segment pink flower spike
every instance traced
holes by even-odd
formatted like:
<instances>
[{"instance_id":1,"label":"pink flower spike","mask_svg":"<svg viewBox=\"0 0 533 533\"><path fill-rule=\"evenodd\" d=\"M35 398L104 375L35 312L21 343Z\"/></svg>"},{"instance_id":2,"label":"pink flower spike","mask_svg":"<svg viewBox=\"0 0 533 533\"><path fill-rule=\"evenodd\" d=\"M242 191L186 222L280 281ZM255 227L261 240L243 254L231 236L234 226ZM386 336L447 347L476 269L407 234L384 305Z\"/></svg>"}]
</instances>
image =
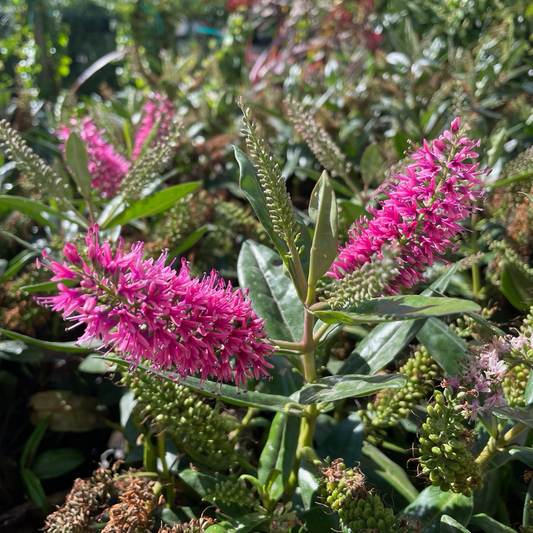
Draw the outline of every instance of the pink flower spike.
<instances>
[{"instance_id":1,"label":"pink flower spike","mask_svg":"<svg viewBox=\"0 0 533 533\"><path fill-rule=\"evenodd\" d=\"M346 275L357 270L377 253L381 253L382 246L399 248L397 260L399 273L391 282L388 292L392 294L399 292L402 287L409 288L423 279L422 273L426 265L432 265L436 256L442 255L447 249L456 249L452 239L466 230L458 223L479 209L475 204L484 194L478 188L482 183L480 176L489 173L488 169L478 170L478 163L467 163L465 159L478 157L472 149L480 143L469 140L461 144L458 136L447 131L431 144L425 140L420 148L413 144L410 155L413 163L405 167L404 172L394 175L393 183L385 182L381 187L387 198L379 203L380 209L368 208L374 218L370 219L363 217L356 221L349 233L349 240L340 250L327 275L341 281ZM460 120L455 118L451 129L460 129Z\"/></svg>"},{"instance_id":2,"label":"pink flower spike","mask_svg":"<svg viewBox=\"0 0 533 533\"><path fill-rule=\"evenodd\" d=\"M197 373L202 381L212 377L219 383L232 380L238 387L243 387L248 377L269 378L267 369L273 367L266 359L274 352L264 329L264 321L259 319L240 290L235 291L214 272L202 279L191 278L189 268L184 259L178 272L165 264L166 251L156 260L143 258L143 243L136 243L128 253L120 245L113 255L108 243L99 244L97 226L88 231L87 241L91 260L80 268L74 266L79 286L70 289L60 284L58 295L38 299L42 304L62 312L64 318L76 325L85 325L85 331L78 342L101 340L104 352L116 350L134 367L143 361L149 361L155 371L172 369L180 380ZM63 276L69 268L66 262L62 265L54 261L49 266L56 276Z\"/></svg>"},{"instance_id":3,"label":"pink flower spike","mask_svg":"<svg viewBox=\"0 0 533 533\"><path fill-rule=\"evenodd\" d=\"M461 121L459 117L458 117L454 119L451 124L451 129L452 133L455 133L460 129L461 125Z\"/></svg>"}]
</instances>

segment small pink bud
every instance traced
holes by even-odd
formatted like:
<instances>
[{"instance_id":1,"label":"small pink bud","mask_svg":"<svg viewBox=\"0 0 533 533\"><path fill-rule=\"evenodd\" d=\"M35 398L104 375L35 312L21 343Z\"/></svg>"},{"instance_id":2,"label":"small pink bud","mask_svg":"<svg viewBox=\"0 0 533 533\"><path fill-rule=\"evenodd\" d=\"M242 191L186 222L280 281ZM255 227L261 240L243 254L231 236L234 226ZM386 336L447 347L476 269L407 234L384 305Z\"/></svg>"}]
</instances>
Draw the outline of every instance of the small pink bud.
<instances>
[{"instance_id":1,"label":"small pink bud","mask_svg":"<svg viewBox=\"0 0 533 533\"><path fill-rule=\"evenodd\" d=\"M451 129L453 133L455 133L460 129L461 125L461 121L459 117L458 117L454 119L451 124Z\"/></svg>"},{"instance_id":2,"label":"small pink bud","mask_svg":"<svg viewBox=\"0 0 533 533\"><path fill-rule=\"evenodd\" d=\"M41 263L39 259L40 258L36 258L36 265L37 269L40 269L41 265Z\"/></svg>"},{"instance_id":3,"label":"small pink bud","mask_svg":"<svg viewBox=\"0 0 533 533\"><path fill-rule=\"evenodd\" d=\"M77 263L81 261L81 259L76 247L73 243L66 243L63 249L63 253L68 260L72 263Z\"/></svg>"},{"instance_id":4,"label":"small pink bud","mask_svg":"<svg viewBox=\"0 0 533 533\"><path fill-rule=\"evenodd\" d=\"M95 286L95 282L92 279L86 278L80 284L83 288L90 289L94 287Z\"/></svg>"},{"instance_id":5,"label":"small pink bud","mask_svg":"<svg viewBox=\"0 0 533 533\"><path fill-rule=\"evenodd\" d=\"M91 242L88 247L88 256L90 261L92 262L96 261L97 256L96 252L96 248L94 244Z\"/></svg>"}]
</instances>

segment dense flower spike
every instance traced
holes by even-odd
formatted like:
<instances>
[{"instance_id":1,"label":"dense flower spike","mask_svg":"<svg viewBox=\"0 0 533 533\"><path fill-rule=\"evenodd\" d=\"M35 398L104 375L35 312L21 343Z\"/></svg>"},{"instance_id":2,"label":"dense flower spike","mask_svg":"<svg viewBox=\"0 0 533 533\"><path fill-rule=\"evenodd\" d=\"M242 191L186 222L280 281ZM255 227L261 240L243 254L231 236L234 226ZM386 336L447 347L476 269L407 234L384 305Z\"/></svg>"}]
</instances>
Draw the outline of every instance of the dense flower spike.
<instances>
[{"instance_id":1,"label":"dense flower spike","mask_svg":"<svg viewBox=\"0 0 533 533\"><path fill-rule=\"evenodd\" d=\"M173 368L179 378L198 373L203 381L212 376L219 382L233 380L238 387L244 384L247 378L269 376L266 369L272 366L265 360L273 351L263 327L263 323L251 309L251 303L240 289L234 292L231 286L220 279L215 271L201 279L190 277L189 267L184 259L178 273L170 266L165 266L166 251L157 260L149 259L143 260L143 243L134 244L127 253L121 239L114 255L108 242L101 244L98 238L98 225L89 229L86 239L88 250L88 263L84 261L73 244L67 244L63 250L67 261L61 264L51 260L49 268L55 273L51 280L70 279L79 281L79 286L70 288L58 283L59 295L39 298L41 303L63 313L63 317L78 325L85 324L86 328L79 342L101 339L104 349L120 351L133 368L143 360L150 361L155 371Z\"/></svg>"},{"instance_id":2,"label":"dense flower spike","mask_svg":"<svg viewBox=\"0 0 533 533\"><path fill-rule=\"evenodd\" d=\"M108 198L113 197L117 192L119 187L131 165L127 160L116 151L114 147L105 140L102 136L104 130L98 130L91 118L85 117L81 123L79 132L81 138L84 142L88 156L88 170L92 177L91 187L101 191L103 197ZM63 125L57 132L58 136L63 143L61 147L64 153L66 142L72 130L73 129ZM73 118L70 123L73 128L78 123Z\"/></svg>"},{"instance_id":3,"label":"dense flower spike","mask_svg":"<svg viewBox=\"0 0 533 533\"><path fill-rule=\"evenodd\" d=\"M391 282L388 293L398 292L402 286L411 287L422 279L422 273L426 265L432 266L435 254L440 255L448 248L454 248L451 238L465 230L457 222L470 216L477 208L472 204L483 195L482 191L474 189L481 183L480 176L488 173L489 169L477 170L480 163L466 163L467 159L479 157L474 148L480 144L463 136L458 118L452 122L451 132L447 131L430 145L425 140L422 147L413 146L411 157L415 162L405 167L404 172L394 175L395 183L385 183L381 190L389 197L380 203L381 209L368 208L374 218L370 220L364 217L355 222L349 234L350 239L341 250L328 275L339 280L368 262L375 253L381 254L382 246L394 246L400 249L398 256L399 273Z\"/></svg>"},{"instance_id":4,"label":"dense flower spike","mask_svg":"<svg viewBox=\"0 0 533 533\"><path fill-rule=\"evenodd\" d=\"M136 160L142 153L145 147L153 146L161 137L167 137L171 134L172 126L171 128L172 120L175 114L175 110L173 104L165 94L155 93L153 97L146 102L142 107L143 113L140 126L135 135L135 139L133 153L133 159Z\"/></svg>"}]
</instances>

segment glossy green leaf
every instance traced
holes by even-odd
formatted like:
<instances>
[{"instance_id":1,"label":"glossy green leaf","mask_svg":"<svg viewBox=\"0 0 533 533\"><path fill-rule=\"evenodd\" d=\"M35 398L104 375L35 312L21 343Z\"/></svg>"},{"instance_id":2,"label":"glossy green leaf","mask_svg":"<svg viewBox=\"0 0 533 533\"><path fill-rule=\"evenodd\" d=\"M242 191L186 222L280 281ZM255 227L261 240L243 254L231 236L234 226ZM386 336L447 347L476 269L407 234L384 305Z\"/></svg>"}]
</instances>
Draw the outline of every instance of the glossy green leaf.
<instances>
[{"instance_id":1,"label":"glossy green leaf","mask_svg":"<svg viewBox=\"0 0 533 533\"><path fill-rule=\"evenodd\" d=\"M524 399L526 406L526 407L530 408L533 404L533 373L530 373L524 394Z\"/></svg>"},{"instance_id":2,"label":"glossy green leaf","mask_svg":"<svg viewBox=\"0 0 533 533\"><path fill-rule=\"evenodd\" d=\"M219 384L209 381L201 382L200 379L189 376L185 382L187 387L205 396L224 401L233 405L259 408L278 412L289 413L294 416L300 417L304 416L304 406L293 401L286 397L270 394L265 394L253 391L243 392L234 386L225 384ZM130 363L115 357L106 357L107 361L114 363L123 368L128 368ZM171 372L160 372L158 376L174 381L176 376ZM151 370L149 366L139 363L138 368L147 371Z\"/></svg>"},{"instance_id":3,"label":"glossy green leaf","mask_svg":"<svg viewBox=\"0 0 533 533\"><path fill-rule=\"evenodd\" d=\"M276 501L281 497L292 470L296 454L300 424L299 420L296 418L284 413L277 413L272 422L266 443L259 459L258 474L258 479L261 484L266 484L270 473L274 470L278 470L281 474L273 481L269 496L272 501Z\"/></svg>"},{"instance_id":4,"label":"glossy green leaf","mask_svg":"<svg viewBox=\"0 0 533 533\"><path fill-rule=\"evenodd\" d=\"M452 377L461 370L461 362L467 357L466 352L467 346L466 342L462 339L446 324L442 320L432 317L430 317L419 331L416 336L420 343L424 345L433 359L435 360L444 371L446 375Z\"/></svg>"},{"instance_id":5,"label":"glossy green leaf","mask_svg":"<svg viewBox=\"0 0 533 533\"><path fill-rule=\"evenodd\" d=\"M316 455L313 449L308 447L303 447L300 451L300 461L298 473L298 483L303 504L306 510L312 507L314 503L320 482L320 477L318 469L312 462Z\"/></svg>"},{"instance_id":6,"label":"glossy green leaf","mask_svg":"<svg viewBox=\"0 0 533 533\"><path fill-rule=\"evenodd\" d=\"M19 340L27 344L31 344L55 351L75 353L85 353L93 351L99 347L98 343L93 343L91 347L84 345L79 346L74 342L56 342L39 340L16 332L0 328L0 332L7 337L15 340Z\"/></svg>"},{"instance_id":7,"label":"glossy green leaf","mask_svg":"<svg viewBox=\"0 0 533 533\"><path fill-rule=\"evenodd\" d=\"M473 516L470 521L470 524L476 526L485 532L496 533L516 533L516 530L497 521L486 514L482 513Z\"/></svg>"},{"instance_id":8,"label":"glossy green leaf","mask_svg":"<svg viewBox=\"0 0 533 533\"><path fill-rule=\"evenodd\" d=\"M406 377L398 374L382 374L373 376L361 375L345 375L329 376L321 379L316 382L304 386L299 395L299 402L304 405L326 402L332 402L348 398L365 397L376 393L385 388L400 388L404 386L406 382Z\"/></svg>"},{"instance_id":9,"label":"glossy green leaf","mask_svg":"<svg viewBox=\"0 0 533 533\"><path fill-rule=\"evenodd\" d=\"M355 465L361 458L360 456L363 445L364 433L364 427L360 417L357 413L350 413L347 417L338 423L321 443L317 449L317 455L323 459L329 456L332 459L341 457L348 466Z\"/></svg>"},{"instance_id":10,"label":"glossy green leaf","mask_svg":"<svg viewBox=\"0 0 533 533\"><path fill-rule=\"evenodd\" d=\"M309 206L309 215L315 223L315 229L311 248L309 274L308 282L313 287L321 277L328 271L338 252L338 215L336 199L328 174L325 170L321 177L312 191Z\"/></svg>"},{"instance_id":11,"label":"glossy green leaf","mask_svg":"<svg viewBox=\"0 0 533 533\"><path fill-rule=\"evenodd\" d=\"M7 341L0 341L0 359L21 363L31 363L36 362L42 359L44 355L44 350L35 346L28 346L20 341L11 340Z\"/></svg>"},{"instance_id":12,"label":"glossy green leaf","mask_svg":"<svg viewBox=\"0 0 533 533\"><path fill-rule=\"evenodd\" d=\"M294 529L300 533L329 533L339 531L339 521L337 513L332 513L327 506L323 505L317 507L313 507L305 512L298 515L299 520L302 522L303 526L298 529Z\"/></svg>"},{"instance_id":13,"label":"glossy green leaf","mask_svg":"<svg viewBox=\"0 0 533 533\"><path fill-rule=\"evenodd\" d=\"M65 153L67 162L72 172L72 176L81 194L85 198L89 198L91 195L91 185L92 177L88 169L88 156L85 146L83 142L76 132L71 132L66 142Z\"/></svg>"},{"instance_id":14,"label":"glossy green leaf","mask_svg":"<svg viewBox=\"0 0 533 533\"><path fill-rule=\"evenodd\" d=\"M512 264L506 264L502 271L500 279L501 285L500 287L503 294L514 307L523 311L527 311L533 304L533 279L526 275L523 271Z\"/></svg>"},{"instance_id":15,"label":"glossy green leaf","mask_svg":"<svg viewBox=\"0 0 533 533\"><path fill-rule=\"evenodd\" d=\"M259 526L266 521L265 516L258 512L251 512L251 513L228 520L220 522L208 528L204 533L222 533L223 531L229 533L245 533L259 531L263 530ZM214 526L219 526L219 530Z\"/></svg>"},{"instance_id":16,"label":"glossy green leaf","mask_svg":"<svg viewBox=\"0 0 533 533\"><path fill-rule=\"evenodd\" d=\"M502 407L494 408L491 412L499 418L512 420L516 422L520 422L526 425L531 428L533 428L533 414L530 410L523 408L506 406Z\"/></svg>"},{"instance_id":17,"label":"glossy green leaf","mask_svg":"<svg viewBox=\"0 0 533 533\"><path fill-rule=\"evenodd\" d=\"M90 354L82 361L78 367L78 370L84 372L94 374L104 374L108 372L114 372L116 369L116 365L109 362L100 354L94 353L95 354Z\"/></svg>"},{"instance_id":18,"label":"glossy green leaf","mask_svg":"<svg viewBox=\"0 0 533 533\"><path fill-rule=\"evenodd\" d=\"M412 295L396 296L377 298L364 302L357 306L351 307L346 310L321 310L313 311L316 317L329 324L343 323L348 324L355 324L373 322L388 322L421 318L426 318L432 316L440 316L471 311L479 311L479 307L475 302L453 298L440 298Z\"/></svg>"},{"instance_id":19,"label":"glossy green leaf","mask_svg":"<svg viewBox=\"0 0 533 533\"><path fill-rule=\"evenodd\" d=\"M101 229L107 229L118 225L122 225L135 219L152 216L164 212L170 208L181 198L195 191L202 184L199 182L191 182L183 184L177 185L160 191L146 198L134 202L105 223Z\"/></svg>"},{"instance_id":20,"label":"glossy green leaf","mask_svg":"<svg viewBox=\"0 0 533 533\"><path fill-rule=\"evenodd\" d=\"M339 374L374 374L394 359L412 340L425 323L425 318L420 320L386 323L381 324L374 328L370 334L363 339L340 368L334 373ZM422 296L437 295L445 291L450 281L462 262L457 262L427 289L422 292Z\"/></svg>"},{"instance_id":21,"label":"glossy green leaf","mask_svg":"<svg viewBox=\"0 0 533 533\"><path fill-rule=\"evenodd\" d=\"M416 520L420 522L421 530L425 533L431 533L439 530L440 518L445 514L449 515L463 525L468 524L472 513L473 506L472 499L462 495L451 492L442 492L439 487L430 486L423 490L414 501L398 514L400 516L408 516L412 520Z\"/></svg>"},{"instance_id":22,"label":"glossy green leaf","mask_svg":"<svg viewBox=\"0 0 533 533\"><path fill-rule=\"evenodd\" d=\"M278 254L269 248L253 241L247 240L243 245L240 252L237 265L238 278L240 286L249 288L249 294L254 312L261 318L266 319L265 328L270 338L294 342L299 342L303 335L303 321L304 309L291 281L283 272L283 263Z\"/></svg>"},{"instance_id":23,"label":"glossy green leaf","mask_svg":"<svg viewBox=\"0 0 533 533\"><path fill-rule=\"evenodd\" d=\"M21 468L20 473L26 492L29 498L41 507L46 514L48 507L48 502L43 488L40 481L34 473L30 470L26 468Z\"/></svg>"},{"instance_id":24,"label":"glossy green leaf","mask_svg":"<svg viewBox=\"0 0 533 533\"><path fill-rule=\"evenodd\" d=\"M391 459L378 448L365 442L362 448L362 455L360 458L361 468L369 477L370 482L379 486L381 491L389 493L391 490L400 497L404 499L406 503L411 503L418 497L419 493L410 480L404 469Z\"/></svg>"},{"instance_id":25,"label":"glossy green leaf","mask_svg":"<svg viewBox=\"0 0 533 533\"><path fill-rule=\"evenodd\" d=\"M441 527L440 529L441 533L469 533L471 532L467 529L457 521L451 517L447 515L443 515L441 518Z\"/></svg>"},{"instance_id":26,"label":"glossy green leaf","mask_svg":"<svg viewBox=\"0 0 533 533\"><path fill-rule=\"evenodd\" d=\"M40 479L51 479L62 475L73 470L85 462L85 456L81 451L75 448L56 448L42 452L36 457L31 469L36 476Z\"/></svg>"},{"instance_id":27,"label":"glossy green leaf","mask_svg":"<svg viewBox=\"0 0 533 533\"><path fill-rule=\"evenodd\" d=\"M361 177L364 183L370 185L377 179L384 166L383 158L382 157L377 144L372 144L366 148L362 156L360 166Z\"/></svg>"},{"instance_id":28,"label":"glossy green leaf","mask_svg":"<svg viewBox=\"0 0 533 533\"><path fill-rule=\"evenodd\" d=\"M14 276L25 266L28 261L37 255L34 251L23 250L8 263L6 268L0 277L0 283L4 283Z\"/></svg>"},{"instance_id":29,"label":"glossy green leaf","mask_svg":"<svg viewBox=\"0 0 533 533\"><path fill-rule=\"evenodd\" d=\"M394 147L399 158L402 159L405 157L405 153L409 148L409 136L402 131L398 131L394 136L393 141Z\"/></svg>"}]
</instances>

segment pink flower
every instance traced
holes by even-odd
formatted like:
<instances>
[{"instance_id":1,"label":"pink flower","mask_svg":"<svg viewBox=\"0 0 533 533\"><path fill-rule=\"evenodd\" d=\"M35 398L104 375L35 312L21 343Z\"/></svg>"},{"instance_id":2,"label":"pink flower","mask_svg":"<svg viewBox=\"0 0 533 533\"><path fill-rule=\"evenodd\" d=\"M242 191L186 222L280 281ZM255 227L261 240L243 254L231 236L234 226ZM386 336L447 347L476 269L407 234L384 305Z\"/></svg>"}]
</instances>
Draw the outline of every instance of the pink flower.
<instances>
[{"instance_id":1,"label":"pink flower","mask_svg":"<svg viewBox=\"0 0 533 533\"><path fill-rule=\"evenodd\" d=\"M395 183L385 183L381 188L388 198L379 202L380 209L368 208L374 217L370 221L366 216L355 222L349 233L349 240L340 250L327 275L339 280L368 262L376 252L382 258L382 247L396 247L400 249L397 259L399 264L399 274L391 282L388 292L392 294L399 291L402 286L411 287L423 278L422 273L426 265L432 266L435 255L440 256L448 249L456 249L451 239L466 230L458 223L478 209L472 204L484 194L475 188L482 183L479 176L489 173L488 169L478 170L479 163L468 163L467 159L479 157L474 148L480 144L462 136L462 132L453 133L447 131L430 145L425 140L420 148L414 145L410 155L413 163L405 167L404 172L394 176ZM461 125L457 118L452 124L452 129L457 131Z\"/></svg>"},{"instance_id":2,"label":"pink flower","mask_svg":"<svg viewBox=\"0 0 533 533\"><path fill-rule=\"evenodd\" d=\"M172 120L175 114L175 110L173 105L165 94L155 93L153 97L146 102L142 107L143 113L140 126L135 135L135 140L133 152L133 159L136 160L141 154L145 148L145 144L151 141L148 146L153 146L161 137L168 136L171 132L171 126Z\"/></svg>"},{"instance_id":3,"label":"pink flower","mask_svg":"<svg viewBox=\"0 0 533 533\"><path fill-rule=\"evenodd\" d=\"M104 131L98 130L94 122L87 117L82 120L79 133L82 140L84 141L88 156L88 170L92 177L91 187L101 191L103 197L108 198L114 196L130 167L131 163L118 153L112 145L106 142L102 135ZM72 130L73 129L63 126L56 132L59 138L63 143L60 148L65 154L65 144ZM76 120L72 119L70 123L72 126L76 126Z\"/></svg>"},{"instance_id":4,"label":"pink flower","mask_svg":"<svg viewBox=\"0 0 533 533\"><path fill-rule=\"evenodd\" d=\"M251 309L251 302L240 289L235 291L214 272L202 279L192 278L185 259L178 272L170 266L165 266L166 251L156 260L143 258L143 243L134 244L129 252L125 252L122 239L114 253L108 243L99 244L98 226L89 229L86 239L89 261L84 261L71 244L65 246L65 255L68 260L62 263L51 261L49 267L54 274L52 280L67 278L79 280L79 286L70 289L59 283L59 295L38 298L42 304L62 313L64 318L73 322L75 326L83 324L87 327L78 342L101 340L104 349L119 351L133 368L143 360L150 361L155 371L173 368L178 377L184 380L188 375L199 374L202 381L210 377L219 382L233 380L239 388L250 377L259 378L268 376L267 368L273 367L266 359L273 351L263 327L264 323Z\"/></svg>"}]
</instances>

